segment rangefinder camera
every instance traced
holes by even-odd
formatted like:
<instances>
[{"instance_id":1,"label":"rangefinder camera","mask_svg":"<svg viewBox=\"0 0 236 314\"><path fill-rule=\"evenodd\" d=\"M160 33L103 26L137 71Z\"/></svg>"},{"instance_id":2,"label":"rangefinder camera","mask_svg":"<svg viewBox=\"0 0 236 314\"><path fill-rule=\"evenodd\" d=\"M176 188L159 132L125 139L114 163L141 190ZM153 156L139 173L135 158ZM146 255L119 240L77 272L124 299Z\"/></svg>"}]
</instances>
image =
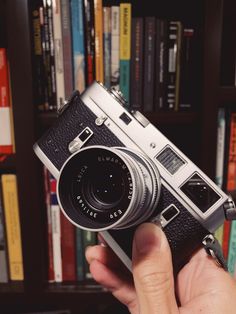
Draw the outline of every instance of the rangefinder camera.
<instances>
[{"instance_id":1,"label":"rangefinder camera","mask_svg":"<svg viewBox=\"0 0 236 314\"><path fill-rule=\"evenodd\" d=\"M188 260L195 250L201 246L203 240L207 235L211 234L227 219L235 218L235 206L230 197L226 194L184 154L138 111L130 111L121 92L115 89L109 90L95 80L81 95L75 91L70 99L60 111L57 120L34 145L34 151L42 162L57 180L57 197L61 209L70 222L79 228L100 233L108 244L128 268L132 271L132 242L135 230L142 222L152 222L161 225L170 244L175 270L180 269Z\"/></svg>"}]
</instances>

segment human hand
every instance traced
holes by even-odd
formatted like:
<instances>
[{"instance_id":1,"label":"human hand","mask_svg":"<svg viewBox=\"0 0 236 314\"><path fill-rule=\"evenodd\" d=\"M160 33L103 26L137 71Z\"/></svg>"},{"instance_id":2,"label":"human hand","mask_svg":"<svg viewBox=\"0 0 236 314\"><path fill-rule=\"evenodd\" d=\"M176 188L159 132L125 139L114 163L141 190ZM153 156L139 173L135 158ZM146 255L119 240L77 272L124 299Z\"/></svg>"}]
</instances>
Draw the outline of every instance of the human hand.
<instances>
[{"instance_id":1,"label":"human hand","mask_svg":"<svg viewBox=\"0 0 236 314\"><path fill-rule=\"evenodd\" d=\"M138 227L134 236L132 258L133 278L131 275L110 248L99 245L92 247L88 247L86 251L86 257L89 264L91 273L95 280L102 285L110 290L117 299L128 307L129 311L133 314L165 314L169 313L190 314L200 313L205 314L230 314L236 313L236 283L230 275L221 268L217 266L213 260L205 253L204 249L199 250L184 267L179 273L174 283L171 254L168 242L164 233L160 228L150 223L145 223Z\"/></svg>"}]
</instances>

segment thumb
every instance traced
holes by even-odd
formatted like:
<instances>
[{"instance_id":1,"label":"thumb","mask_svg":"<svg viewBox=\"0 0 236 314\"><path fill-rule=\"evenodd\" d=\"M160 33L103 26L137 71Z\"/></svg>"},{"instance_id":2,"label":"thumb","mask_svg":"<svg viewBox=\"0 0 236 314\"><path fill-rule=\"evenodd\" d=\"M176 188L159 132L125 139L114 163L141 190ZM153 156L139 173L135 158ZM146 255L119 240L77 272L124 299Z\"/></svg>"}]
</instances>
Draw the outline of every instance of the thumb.
<instances>
[{"instance_id":1,"label":"thumb","mask_svg":"<svg viewBox=\"0 0 236 314\"><path fill-rule=\"evenodd\" d=\"M140 310L141 314L148 314L162 313L160 314L178 313L178 309L175 297L174 286L171 252L165 235L161 228L151 223L144 223L138 227L135 233L133 244L133 254L132 258L134 282L139 302Z\"/></svg>"}]
</instances>

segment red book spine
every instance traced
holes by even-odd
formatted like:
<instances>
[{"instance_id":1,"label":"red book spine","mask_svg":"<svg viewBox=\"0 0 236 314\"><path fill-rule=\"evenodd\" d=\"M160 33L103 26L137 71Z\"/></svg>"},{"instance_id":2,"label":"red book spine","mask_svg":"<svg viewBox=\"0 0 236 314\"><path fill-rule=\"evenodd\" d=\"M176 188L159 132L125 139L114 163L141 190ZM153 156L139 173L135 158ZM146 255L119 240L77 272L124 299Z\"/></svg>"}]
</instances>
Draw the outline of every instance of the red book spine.
<instances>
[{"instance_id":1,"label":"red book spine","mask_svg":"<svg viewBox=\"0 0 236 314\"><path fill-rule=\"evenodd\" d=\"M76 281L76 267L75 246L75 228L71 222L66 218L62 212L61 213L61 242L62 264L62 274L63 282L66 281Z\"/></svg>"},{"instance_id":2,"label":"red book spine","mask_svg":"<svg viewBox=\"0 0 236 314\"><path fill-rule=\"evenodd\" d=\"M9 78L6 50L5 48L0 48L0 123L1 127L3 127L4 132L1 132L0 137L0 154L4 155L5 154L12 154L13 152L13 147L11 129L11 124L10 101Z\"/></svg>"},{"instance_id":3,"label":"red book spine","mask_svg":"<svg viewBox=\"0 0 236 314\"><path fill-rule=\"evenodd\" d=\"M49 171L44 166L44 184L45 194L45 198L47 209L47 223L48 229L47 227L48 245L48 281L51 282L55 281L54 266L53 257L53 253L52 234L52 223L50 199L50 195L49 176Z\"/></svg>"},{"instance_id":4,"label":"red book spine","mask_svg":"<svg viewBox=\"0 0 236 314\"><path fill-rule=\"evenodd\" d=\"M223 232L222 249L224 258L227 259L228 257L229 242L230 238L230 234L231 222L226 220L224 222Z\"/></svg>"}]
</instances>

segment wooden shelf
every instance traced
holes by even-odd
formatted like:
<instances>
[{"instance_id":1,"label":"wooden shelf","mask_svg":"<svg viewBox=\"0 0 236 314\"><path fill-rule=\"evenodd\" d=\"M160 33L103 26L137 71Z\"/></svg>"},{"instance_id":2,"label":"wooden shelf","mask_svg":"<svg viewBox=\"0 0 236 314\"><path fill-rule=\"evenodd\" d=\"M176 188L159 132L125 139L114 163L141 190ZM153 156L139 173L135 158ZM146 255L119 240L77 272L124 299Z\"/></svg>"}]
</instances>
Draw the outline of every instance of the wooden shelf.
<instances>
[{"instance_id":1,"label":"wooden shelf","mask_svg":"<svg viewBox=\"0 0 236 314\"><path fill-rule=\"evenodd\" d=\"M232 103L236 103L236 87L232 86L224 86L220 87L220 105L225 104Z\"/></svg>"},{"instance_id":2,"label":"wooden shelf","mask_svg":"<svg viewBox=\"0 0 236 314\"><path fill-rule=\"evenodd\" d=\"M0 173L3 169L4 173L5 171L14 171L16 168L16 154L12 154L12 155L5 156L7 157L1 161L0 162Z\"/></svg>"},{"instance_id":3,"label":"wooden shelf","mask_svg":"<svg viewBox=\"0 0 236 314\"><path fill-rule=\"evenodd\" d=\"M20 282L22 281L18 282L14 282L4 283L0 283L0 293L24 293L25 291L24 286L24 282Z\"/></svg>"}]
</instances>

